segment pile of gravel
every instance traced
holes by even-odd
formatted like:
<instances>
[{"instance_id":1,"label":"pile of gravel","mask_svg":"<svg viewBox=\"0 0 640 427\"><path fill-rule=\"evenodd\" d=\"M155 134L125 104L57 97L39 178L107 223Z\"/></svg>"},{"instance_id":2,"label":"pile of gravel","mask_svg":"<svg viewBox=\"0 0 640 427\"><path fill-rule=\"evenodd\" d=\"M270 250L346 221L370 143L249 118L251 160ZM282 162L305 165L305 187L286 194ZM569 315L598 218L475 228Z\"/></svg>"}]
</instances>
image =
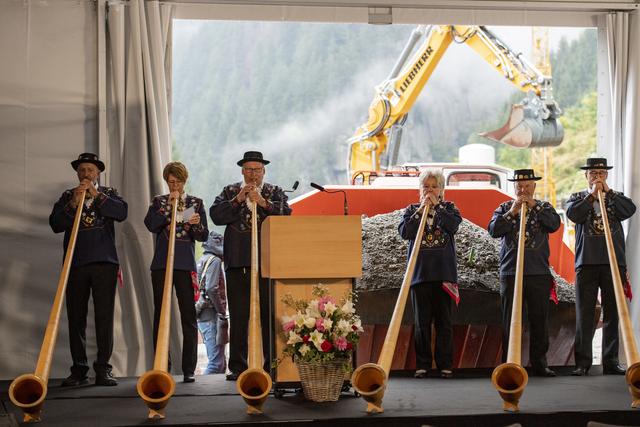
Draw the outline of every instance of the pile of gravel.
<instances>
[{"instance_id":1,"label":"pile of gravel","mask_svg":"<svg viewBox=\"0 0 640 427\"><path fill-rule=\"evenodd\" d=\"M362 276L356 283L357 292L397 288L401 286L406 267L407 255L407 242L401 238L398 232L398 226L402 220L403 210L398 210L393 212L372 217L362 217L363 268ZM499 292L499 259L500 239L491 238L487 231L464 218L455 237L457 251L458 281L461 288L485 290ZM560 301L575 302L574 287L551 270L557 284L558 297Z\"/></svg>"}]
</instances>

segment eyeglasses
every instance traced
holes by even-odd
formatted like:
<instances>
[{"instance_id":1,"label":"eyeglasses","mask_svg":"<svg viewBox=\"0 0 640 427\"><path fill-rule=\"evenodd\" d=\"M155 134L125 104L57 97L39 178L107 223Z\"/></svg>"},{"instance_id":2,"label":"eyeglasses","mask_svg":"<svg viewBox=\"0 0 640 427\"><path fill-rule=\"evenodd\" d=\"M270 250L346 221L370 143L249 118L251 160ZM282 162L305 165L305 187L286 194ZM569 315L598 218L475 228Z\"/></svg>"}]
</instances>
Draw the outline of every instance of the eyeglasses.
<instances>
[{"instance_id":1,"label":"eyeglasses","mask_svg":"<svg viewBox=\"0 0 640 427\"><path fill-rule=\"evenodd\" d=\"M603 170L597 171L599 170L592 170L587 173L589 177L603 176L607 176L608 172Z\"/></svg>"},{"instance_id":2,"label":"eyeglasses","mask_svg":"<svg viewBox=\"0 0 640 427\"><path fill-rule=\"evenodd\" d=\"M247 172L254 173L260 173L264 171L264 169L263 167L253 168L244 168L243 166L243 170Z\"/></svg>"}]
</instances>

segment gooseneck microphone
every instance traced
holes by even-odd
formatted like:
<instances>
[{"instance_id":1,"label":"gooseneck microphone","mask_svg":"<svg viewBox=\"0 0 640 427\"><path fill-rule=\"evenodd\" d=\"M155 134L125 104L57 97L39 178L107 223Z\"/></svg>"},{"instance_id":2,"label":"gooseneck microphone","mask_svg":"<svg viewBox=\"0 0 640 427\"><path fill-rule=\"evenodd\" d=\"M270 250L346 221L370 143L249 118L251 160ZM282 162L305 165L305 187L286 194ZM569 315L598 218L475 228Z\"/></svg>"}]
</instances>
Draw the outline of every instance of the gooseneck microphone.
<instances>
[{"instance_id":1,"label":"gooseneck microphone","mask_svg":"<svg viewBox=\"0 0 640 427\"><path fill-rule=\"evenodd\" d=\"M338 193L342 193L343 197L343 203L344 201L343 207L344 215L348 215L348 205L346 192L343 190L328 190L326 189L322 186L318 184L311 182L310 185L311 187L320 191L323 192L330 194Z\"/></svg>"}]
</instances>

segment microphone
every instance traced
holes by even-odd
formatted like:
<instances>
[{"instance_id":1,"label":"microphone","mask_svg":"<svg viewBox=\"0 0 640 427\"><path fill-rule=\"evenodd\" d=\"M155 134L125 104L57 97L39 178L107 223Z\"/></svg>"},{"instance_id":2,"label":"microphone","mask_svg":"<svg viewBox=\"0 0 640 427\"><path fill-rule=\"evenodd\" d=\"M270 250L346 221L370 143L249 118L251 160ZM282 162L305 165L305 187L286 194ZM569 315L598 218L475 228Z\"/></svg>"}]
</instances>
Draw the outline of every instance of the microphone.
<instances>
[{"instance_id":1,"label":"microphone","mask_svg":"<svg viewBox=\"0 0 640 427\"><path fill-rule=\"evenodd\" d=\"M312 182L311 181L310 186L322 192L326 192L326 189L324 187Z\"/></svg>"},{"instance_id":2,"label":"microphone","mask_svg":"<svg viewBox=\"0 0 640 427\"><path fill-rule=\"evenodd\" d=\"M293 185L291 190L283 190L283 193L290 193L295 192L299 185L299 181L296 180ZM280 201L280 213L281 217L283 215L283 211L284 201Z\"/></svg>"},{"instance_id":3,"label":"microphone","mask_svg":"<svg viewBox=\"0 0 640 427\"><path fill-rule=\"evenodd\" d=\"M311 181L310 186L322 192L329 193L329 194L338 193L342 193L343 195L343 211L345 216L348 215L348 205L346 193L344 190L328 190L326 189L322 186L318 184L312 182Z\"/></svg>"}]
</instances>

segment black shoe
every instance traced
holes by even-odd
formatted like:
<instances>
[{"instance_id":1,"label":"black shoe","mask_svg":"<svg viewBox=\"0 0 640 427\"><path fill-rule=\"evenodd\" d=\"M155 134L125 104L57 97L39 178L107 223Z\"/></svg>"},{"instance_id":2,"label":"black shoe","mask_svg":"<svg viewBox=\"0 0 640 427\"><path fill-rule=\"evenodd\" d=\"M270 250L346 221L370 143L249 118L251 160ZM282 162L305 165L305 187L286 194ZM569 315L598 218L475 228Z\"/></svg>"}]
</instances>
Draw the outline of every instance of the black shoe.
<instances>
[{"instance_id":1,"label":"black shoe","mask_svg":"<svg viewBox=\"0 0 640 427\"><path fill-rule=\"evenodd\" d=\"M230 373L226 375L226 380L229 381L236 381L240 374L233 372Z\"/></svg>"},{"instance_id":2,"label":"black shoe","mask_svg":"<svg viewBox=\"0 0 640 427\"><path fill-rule=\"evenodd\" d=\"M184 375L183 380L184 383L191 383L195 382L195 376L192 374L186 374L188 375Z\"/></svg>"},{"instance_id":3,"label":"black shoe","mask_svg":"<svg viewBox=\"0 0 640 427\"><path fill-rule=\"evenodd\" d=\"M61 387L65 387L78 386L88 384L88 379L87 375L81 376L75 374L71 374L71 375L61 382Z\"/></svg>"},{"instance_id":4,"label":"black shoe","mask_svg":"<svg viewBox=\"0 0 640 427\"><path fill-rule=\"evenodd\" d=\"M607 365L603 366L603 375L625 375L626 371L622 366L618 364L613 364L615 365Z\"/></svg>"},{"instance_id":5,"label":"black shoe","mask_svg":"<svg viewBox=\"0 0 640 427\"><path fill-rule=\"evenodd\" d=\"M577 366L576 369L571 372L571 375L574 376L587 376L590 368L588 368Z\"/></svg>"},{"instance_id":6,"label":"black shoe","mask_svg":"<svg viewBox=\"0 0 640 427\"><path fill-rule=\"evenodd\" d=\"M440 372L441 379L442 378L448 379L453 378L453 374L452 370L448 369L442 369Z\"/></svg>"},{"instance_id":7,"label":"black shoe","mask_svg":"<svg viewBox=\"0 0 640 427\"><path fill-rule=\"evenodd\" d=\"M533 373L535 376L544 377L556 377L556 373L548 367L543 367L545 368L539 368L533 369Z\"/></svg>"},{"instance_id":8,"label":"black shoe","mask_svg":"<svg viewBox=\"0 0 640 427\"><path fill-rule=\"evenodd\" d=\"M100 373L96 373L95 384L95 385L102 386L117 386L118 384L117 380L113 377L111 371L106 371L108 372Z\"/></svg>"},{"instance_id":9,"label":"black shoe","mask_svg":"<svg viewBox=\"0 0 640 427\"><path fill-rule=\"evenodd\" d=\"M427 370L423 369L417 369L414 374L414 378L426 378L428 373Z\"/></svg>"}]
</instances>

